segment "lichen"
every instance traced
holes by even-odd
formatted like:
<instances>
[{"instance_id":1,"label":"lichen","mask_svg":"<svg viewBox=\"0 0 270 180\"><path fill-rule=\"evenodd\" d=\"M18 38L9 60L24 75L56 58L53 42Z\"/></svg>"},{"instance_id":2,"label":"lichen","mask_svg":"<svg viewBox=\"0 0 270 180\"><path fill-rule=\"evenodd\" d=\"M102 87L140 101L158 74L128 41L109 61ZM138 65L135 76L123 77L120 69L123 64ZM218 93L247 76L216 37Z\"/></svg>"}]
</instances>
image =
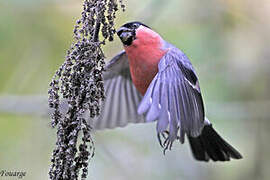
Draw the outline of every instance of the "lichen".
<instances>
[{"instance_id":1,"label":"lichen","mask_svg":"<svg viewBox=\"0 0 270 180\"><path fill-rule=\"evenodd\" d=\"M118 8L118 4L117 0L84 0L83 5L83 10L81 14L81 18L77 21L73 32L74 36L74 40L70 48L67 53L64 63L59 68L53 77L48 91L49 97L49 107L53 109L51 120L52 127L57 127L57 137L56 146L52 153L51 165L49 173L49 178L53 180L74 180L78 179L81 173L81 179L86 179L88 172L88 162L94 155L94 143L91 134L92 128L84 117L84 113L88 113L91 118L98 116L100 112L100 102L105 99L102 73L105 65L104 56L101 46L105 44L106 40L112 41L115 31L114 22ZM68 108L67 112L61 111L60 104L64 99L68 104ZM120 6L124 10L123 0L119 0ZM103 38L98 38L100 33ZM81 138L78 137L81 133Z\"/></svg>"}]
</instances>

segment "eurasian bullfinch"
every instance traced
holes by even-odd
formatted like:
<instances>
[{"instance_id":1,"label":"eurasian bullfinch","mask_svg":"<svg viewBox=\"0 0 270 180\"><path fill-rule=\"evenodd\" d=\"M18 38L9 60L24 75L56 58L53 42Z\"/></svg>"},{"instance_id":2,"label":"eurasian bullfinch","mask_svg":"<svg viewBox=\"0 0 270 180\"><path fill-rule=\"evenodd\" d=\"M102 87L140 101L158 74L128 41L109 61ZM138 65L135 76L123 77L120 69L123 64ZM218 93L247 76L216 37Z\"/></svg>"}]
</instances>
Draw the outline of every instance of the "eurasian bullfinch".
<instances>
[{"instance_id":1,"label":"eurasian bullfinch","mask_svg":"<svg viewBox=\"0 0 270 180\"><path fill-rule=\"evenodd\" d=\"M171 44L167 42L157 33L147 26L139 22L129 22L120 27L117 33L123 44L124 50L114 57L105 68L104 79L104 83L106 99L101 110L101 115L95 124L95 129L110 128L124 126L129 123L150 122L157 121L156 128L159 142L164 149L164 151L171 148L174 141L177 140L184 144L185 134L189 141L195 159L208 162L210 158L214 161L229 161L230 158L237 159L242 159L241 154L223 139L219 135L213 128L211 123L205 116L204 106L200 88L198 78L190 61L186 55L180 50Z\"/></svg>"}]
</instances>

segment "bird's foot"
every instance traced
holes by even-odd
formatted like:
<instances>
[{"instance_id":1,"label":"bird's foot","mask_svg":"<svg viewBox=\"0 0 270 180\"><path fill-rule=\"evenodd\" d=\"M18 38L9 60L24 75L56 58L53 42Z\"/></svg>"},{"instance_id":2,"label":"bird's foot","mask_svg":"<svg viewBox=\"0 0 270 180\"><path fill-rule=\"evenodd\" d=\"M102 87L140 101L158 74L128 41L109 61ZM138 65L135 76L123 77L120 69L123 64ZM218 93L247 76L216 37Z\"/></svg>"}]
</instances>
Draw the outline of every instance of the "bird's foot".
<instances>
[{"instance_id":1,"label":"bird's foot","mask_svg":"<svg viewBox=\"0 0 270 180\"><path fill-rule=\"evenodd\" d=\"M163 153L165 156L166 150L170 149L168 150L171 150L173 142L173 141L170 140L169 135L170 135L169 131L165 130L167 131L164 131L160 133L157 134L159 143L160 145L163 149Z\"/></svg>"}]
</instances>

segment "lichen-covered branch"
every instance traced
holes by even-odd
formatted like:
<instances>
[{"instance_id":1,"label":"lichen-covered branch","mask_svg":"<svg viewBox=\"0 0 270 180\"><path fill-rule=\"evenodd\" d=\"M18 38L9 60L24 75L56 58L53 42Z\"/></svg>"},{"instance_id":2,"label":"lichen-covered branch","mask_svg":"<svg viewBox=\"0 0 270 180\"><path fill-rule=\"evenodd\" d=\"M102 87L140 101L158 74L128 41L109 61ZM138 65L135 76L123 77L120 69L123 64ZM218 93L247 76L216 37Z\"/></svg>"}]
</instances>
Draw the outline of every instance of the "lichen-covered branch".
<instances>
[{"instance_id":1,"label":"lichen-covered branch","mask_svg":"<svg viewBox=\"0 0 270 180\"><path fill-rule=\"evenodd\" d=\"M81 173L81 179L85 179L88 173L88 166L89 158L93 157L94 153L94 143L91 134L91 128L84 117L84 113L89 113L91 118L98 116L100 112L100 102L105 99L104 92L102 73L105 64L104 59L104 54L100 46L105 45L106 40L112 41L115 30L114 26L115 14L118 9L118 2L115 0L84 0L83 5L83 10L81 14L81 18L77 21L74 30L74 41L67 53L65 61L59 68L55 74L50 84L50 88L48 92L49 96L49 106L54 109L51 117L52 121L52 127L57 127L57 139L56 146L53 152L51 162L52 162L49 174L50 179L55 180L63 180L78 179ZM68 104L68 111L62 113L59 106L64 98ZM124 6L121 0L119 0L121 6L124 10ZM100 31L103 38L99 38ZM82 134L81 140L77 137Z\"/></svg>"}]
</instances>

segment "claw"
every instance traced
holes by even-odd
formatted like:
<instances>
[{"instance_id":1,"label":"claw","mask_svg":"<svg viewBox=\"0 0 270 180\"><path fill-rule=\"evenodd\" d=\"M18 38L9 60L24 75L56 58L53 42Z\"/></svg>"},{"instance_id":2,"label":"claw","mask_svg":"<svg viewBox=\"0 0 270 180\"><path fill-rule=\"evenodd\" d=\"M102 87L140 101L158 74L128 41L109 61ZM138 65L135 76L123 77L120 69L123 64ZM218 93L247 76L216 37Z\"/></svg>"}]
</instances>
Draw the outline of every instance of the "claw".
<instances>
[{"instance_id":1,"label":"claw","mask_svg":"<svg viewBox=\"0 0 270 180\"><path fill-rule=\"evenodd\" d=\"M159 143L162 148L164 148L162 142L160 135L160 133L157 134L157 135Z\"/></svg>"},{"instance_id":2,"label":"claw","mask_svg":"<svg viewBox=\"0 0 270 180\"><path fill-rule=\"evenodd\" d=\"M163 153L165 156L166 150L170 149L169 150L173 149L172 148L172 146L175 139L179 140L181 139L181 136L179 135L178 134L174 140L174 138L170 137L170 132L167 130L164 131L159 133L157 133L158 140L160 145L163 149ZM178 132L180 128L178 126Z\"/></svg>"},{"instance_id":3,"label":"claw","mask_svg":"<svg viewBox=\"0 0 270 180\"><path fill-rule=\"evenodd\" d=\"M172 144L172 143L169 138L170 133L168 132L170 131L165 130L167 131L163 131L163 132L157 134L158 140L160 145L163 149L163 153L165 156L166 150L169 150L167 149L171 150ZM164 140L164 141L162 140L163 138Z\"/></svg>"}]
</instances>

